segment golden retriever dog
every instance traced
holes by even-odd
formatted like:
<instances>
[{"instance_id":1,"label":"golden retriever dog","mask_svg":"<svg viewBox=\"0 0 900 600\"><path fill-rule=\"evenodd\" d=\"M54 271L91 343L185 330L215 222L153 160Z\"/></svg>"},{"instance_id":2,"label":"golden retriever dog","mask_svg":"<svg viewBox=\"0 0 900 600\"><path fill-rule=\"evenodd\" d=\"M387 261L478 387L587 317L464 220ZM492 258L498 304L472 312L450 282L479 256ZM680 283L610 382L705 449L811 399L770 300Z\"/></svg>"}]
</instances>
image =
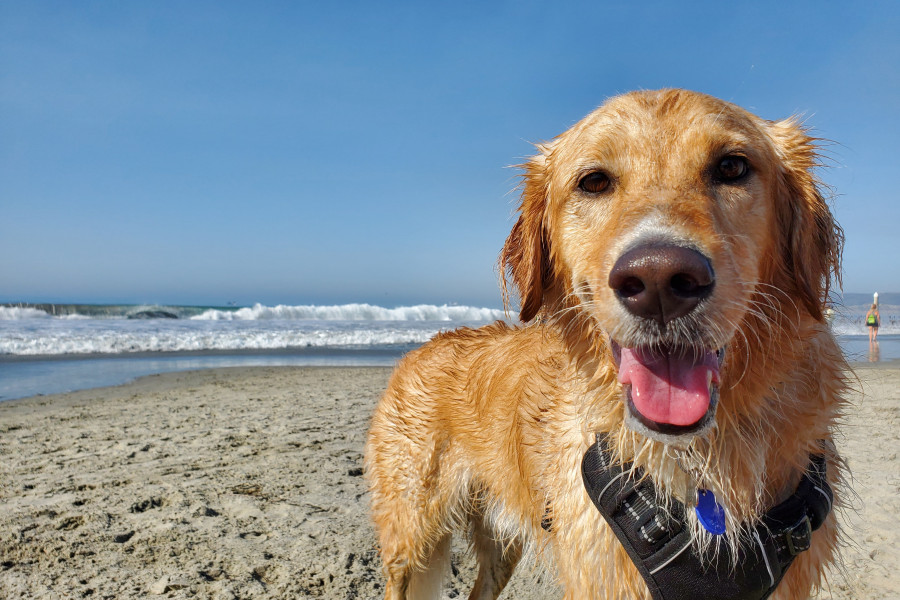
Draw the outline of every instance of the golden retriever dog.
<instances>
[{"instance_id":1,"label":"golden retriever dog","mask_svg":"<svg viewBox=\"0 0 900 600\"><path fill-rule=\"evenodd\" d=\"M814 172L818 164L816 140L794 119L769 122L725 101L681 89L629 93L610 100L539 150L525 165L519 215L500 256L505 299L509 279L519 297L521 327L501 323L443 333L401 359L374 414L366 446L365 464L389 600L440 598L452 531L465 531L480 566L470 599L496 599L523 555L550 566L568 600L651 598L649 586L584 486L581 462L602 434L612 462L651 482L661 504L683 503L691 550L709 561L730 560L731 573L741 572L744 552L767 512L797 491L813 456L823 457L827 481L812 487L831 489L840 507L845 472L831 438L845 406L848 367L823 315L831 283L838 283L843 236L827 205ZM805 598L824 583L825 568L836 560L841 533L831 505L778 584L769 559L765 559L775 598ZM715 533L698 524L698 489L711 491L723 514L731 554L707 556Z\"/></svg>"}]
</instances>

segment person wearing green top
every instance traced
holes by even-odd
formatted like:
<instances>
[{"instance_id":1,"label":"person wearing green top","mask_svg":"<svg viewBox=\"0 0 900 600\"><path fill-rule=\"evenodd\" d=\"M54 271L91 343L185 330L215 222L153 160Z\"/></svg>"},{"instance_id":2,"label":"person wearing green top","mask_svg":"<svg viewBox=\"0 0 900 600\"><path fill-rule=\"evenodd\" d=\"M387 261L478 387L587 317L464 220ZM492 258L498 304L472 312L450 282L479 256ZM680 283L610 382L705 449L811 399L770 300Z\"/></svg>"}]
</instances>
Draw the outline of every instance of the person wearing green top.
<instances>
[{"instance_id":1,"label":"person wearing green top","mask_svg":"<svg viewBox=\"0 0 900 600\"><path fill-rule=\"evenodd\" d=\"M873 303L866 316L866 323L869 333L869 341L872 342L877 341L877 335L880 322L880 315L876 304Z\"/></svg>"}]
</instances>

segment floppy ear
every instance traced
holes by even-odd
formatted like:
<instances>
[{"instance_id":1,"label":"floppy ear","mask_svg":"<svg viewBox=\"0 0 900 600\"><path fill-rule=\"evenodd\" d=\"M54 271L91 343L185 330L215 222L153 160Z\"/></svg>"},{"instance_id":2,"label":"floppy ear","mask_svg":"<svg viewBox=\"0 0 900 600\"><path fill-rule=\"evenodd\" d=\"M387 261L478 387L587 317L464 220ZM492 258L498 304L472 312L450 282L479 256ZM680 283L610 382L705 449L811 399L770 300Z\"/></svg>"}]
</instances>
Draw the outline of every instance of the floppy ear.
<instances>
[{"instance_id":1,"label":"floppy ear","mask_svg":"<svg viewBox=\"0 0 900 600\"><path fill-rule=\"evenodd\" d=\"M542 306L545 283L549 279L550 267L548 243L544 231L543 222L547 200L548 183L546 151L546 147L538 146L542 153L532 158L524 166L524 185L519 209L520 215L505 243L500 256L501 285L505 304L509 306L508 277L520 293L520 319L525 323L534 318Z\"/></svg>"},{"instance_id":2,"label":"floppy ear","mask_svg":"<svg viewBox=\"0 0 900 600\"><path fill-rule=\"evenodd\" d=\"M844 238L842 230L836 222L819 188L819 183L812 170L819 164L815 141L794 118L770 124L770 130L781 160L782 178L778 212L781 242L782 269L786 269L784 283L795 291L810 315L819 321L823 321L823 312L830 288L832 276L837 284L841 284L841 258Z\"/></svg>"}]
</instances>

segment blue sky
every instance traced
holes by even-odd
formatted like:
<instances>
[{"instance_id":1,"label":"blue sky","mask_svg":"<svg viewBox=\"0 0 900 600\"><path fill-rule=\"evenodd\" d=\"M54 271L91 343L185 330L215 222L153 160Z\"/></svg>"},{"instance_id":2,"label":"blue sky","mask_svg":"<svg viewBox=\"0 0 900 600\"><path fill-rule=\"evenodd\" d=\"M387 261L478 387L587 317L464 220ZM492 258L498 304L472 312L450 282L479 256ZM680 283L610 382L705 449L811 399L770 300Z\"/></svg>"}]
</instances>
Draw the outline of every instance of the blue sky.
<instances>
[{"instance_id":1,"label":"blue sky","mask_svg":"<svg viewBox=\"0 0 900 600\"><path fill-rule=\"evenodd\" d=\"M518 172L510 167L532 153L531 143L552 138L614 94L640 88L683 87L717 95L773 120L799 113L829 145L823 179L835 189L834 209L846 232L844 289L849 292L900 291L900 206L895 189L900 166L896 145L900 129L900 5L894 2L842 3L810 2L452 2L10 2L0 1L0 301L320 304L364 301L389 306L426 302L500 306L495 259L512 223Z\"/></svg>"}]
</instances>

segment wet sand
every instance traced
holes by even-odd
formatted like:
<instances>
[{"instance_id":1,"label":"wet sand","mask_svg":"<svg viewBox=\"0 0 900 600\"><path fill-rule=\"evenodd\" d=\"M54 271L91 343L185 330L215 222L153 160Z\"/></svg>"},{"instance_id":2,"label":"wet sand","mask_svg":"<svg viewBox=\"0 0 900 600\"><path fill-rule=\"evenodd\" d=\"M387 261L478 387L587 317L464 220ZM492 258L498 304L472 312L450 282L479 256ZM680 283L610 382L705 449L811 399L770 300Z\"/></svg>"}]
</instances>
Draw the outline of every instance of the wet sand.
<instances>
[{"instance_id":1,"label":"wet sand","mask_svg":"<svg viewBox=\"0 0 900 600\"><path fill-rule=\"evenodd\" d=\"M0 598L379 598L384 591L362 471L362 452L369 416L391 373L387 368L332 368L260 367L210 370L149 376L127 385L0 403ZM852 545L844 550L844 571L833 573L821 599L900 598L900 543L900 364L857 367L861 389L838 442L853 469L858 500L844 518ZM531 600L560 597L547 576L522 567L502 597ZM474 564L460 540L454 544L453 573L444 597L465 598L474 576Z\"/></svg>"}]
</instances>

